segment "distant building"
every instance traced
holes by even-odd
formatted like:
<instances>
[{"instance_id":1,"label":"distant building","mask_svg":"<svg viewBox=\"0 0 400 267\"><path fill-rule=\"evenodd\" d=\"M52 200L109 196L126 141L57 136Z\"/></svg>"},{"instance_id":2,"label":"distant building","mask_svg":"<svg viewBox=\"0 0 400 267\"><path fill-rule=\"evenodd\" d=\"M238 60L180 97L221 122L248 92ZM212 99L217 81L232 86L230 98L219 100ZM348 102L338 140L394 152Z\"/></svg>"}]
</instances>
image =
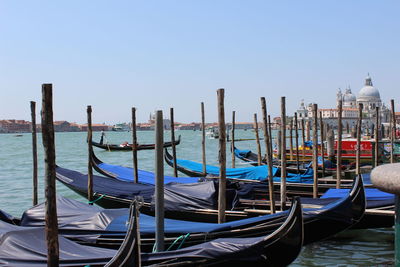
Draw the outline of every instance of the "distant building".
<instances>
[{"instance_id":1,"label":"distant building","mask_svg":"<svg viewBox=\"0 0 400 267\"><path fill-rule=\"evenodd\" d=\"M147 123L138 123L136 126L136 130L139 131L149 131L154 130L154 125Z\"/></svg>"},{"instance_id":2,"label":"distant building","mask_svg":"<svg viewBox=\"0 0 400 267\"><path fill-rule=\"evenodd\" d=\"M30 132L31 130L31 122L30 122L23 120L19 120L11 119L9 120L0 120L0 132L7 133L15 133Z\"/></svg>"},{"instance_id":3,"label":"distant building","mask_svg":"<svg viewBox=\"0 0 400 267\"><path fill-rule=\"evenodd\" d=\"M380 94L377 88L373 86L371 77L368 75L365 80L364 85L359 92L358 97L353 94L349 86L344 93L339 89L336 95L336 105L338 106L339 101L342 100L342 114L343 124L349 124L349 126L355 126L358 118L358 105L362 103L363 124L367 125L371 125L375 123L376 111L376 107L379 107L380 115L380 123L385 123L389 121L390 117L390 111L382 101L380 97ZM335 127L337 126L338 110L337 108L318 109L318 117L321 111L322 113L322 117L325 123ZM313 118L312 105L311 103L306 107L303 99L297 112L300 120L311 120Z\"/></svg>"},{"instance_id":4,"label":"distant building","mask_svg":"<svg viewBox=\"0 0 400 267\"><path fill-rule=\"evenodd\" d=\"M253 129L254 127L254 123L246 122L235 122L235 129L242 129L246 130L249 129ZM231 126L231 123L228 125Z\"/></svg>"},{"instance_id":5,"label":"distant building","mask_svg":"<svg viewBox=\"0 0 400 267\"><path fill-rule=\"evenodd\" d=\"M108 131L110 127L108 125L102 124L92 124L92 131ZM87 131L87 124L82 124L84 125L80 125L81 132L82 131Z\"/></svg>"},{"instance_id":6,"label":"distant building","mask_svg":"<svg viewBox=\"0 0 400 267\"><path fill-rule=\"evenodd\" d=\"M179 124L178 126L174 127L179 130L200 130L201 128L201 123L197 123L194 122L187 124Z\"/></svg>"},{"instance_id":7,"label":"distant building","mask_svg":"<svg viewBox=\"0 0 400 267\"><path fill-rule=\"evenodd\" d=\"M66 121L55 121L54 124L54 128L55 132L77 132L82 130L79 127L79 125L70 123Z\"/></svg>"},{"instance_id":8,"label":"distant building","mask_svg":"<svg viewBox=\"0 0 400 267\"><path fill-rule=\"evenodd\" d=\"M400 112L395 112L395 118L397 123L399 124L400 122Z\"/></svg>"}]
</instances>

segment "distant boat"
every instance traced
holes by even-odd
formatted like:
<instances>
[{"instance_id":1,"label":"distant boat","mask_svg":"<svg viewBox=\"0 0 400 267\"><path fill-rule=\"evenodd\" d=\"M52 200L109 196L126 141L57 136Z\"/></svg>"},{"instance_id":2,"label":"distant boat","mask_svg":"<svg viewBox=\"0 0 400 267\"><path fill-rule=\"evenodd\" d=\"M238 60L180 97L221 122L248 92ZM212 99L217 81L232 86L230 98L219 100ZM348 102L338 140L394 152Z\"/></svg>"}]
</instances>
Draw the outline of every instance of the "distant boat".
<instances>
[{"instance_id":1,"label":"distant boat","mask_svg":"<svg viewBox=\"0 0 400 267\"><path fill-rule=\"evenodd\" d=\"M16 134L16 135L13 136L15 137L22 137L24 135L20 134Z\"/></svg>"},{"instance_id":2,"label":"distant boat","mask_svg":"<svg viewBox=\"0 0 400 267\"><path fill-rule=\"evenodd\" d=\"M213 127L209 128L206 132L206 136L208 136L210 138L215 139L219 138L219 128L217 127Z\"/></svg>"},{"instance_id":3,"label":"distant boat","mask_svg":"<svg viewBox=\"0 0 400 267\"><path fill-rule=\"evenodd\" d=\"M120 126L114 126L113 128L112 126L112 131L118 131L116 132L123 131L125 130Z\"/></svg>"},{"instance_id":4,"label":"distant boat","mask_svg":"<svg viewBox=\"0 0 400 267\"><path fill-rule=\"evenodd\" d=\"M92 141L92 145L96 147L110 151L132 151L132 144L130 144L126 142L122 144L118 145L119 144L111 144L103 143L102 138L99 143L97 142ZM137 144L137 150L151 150L155 148L155 144ZM175 146L180 144L181 138L180 134L177 140L175 140ZM172 142L164 142L164 147L170 147L172 146Z\"/></svg>"}]
</instances>

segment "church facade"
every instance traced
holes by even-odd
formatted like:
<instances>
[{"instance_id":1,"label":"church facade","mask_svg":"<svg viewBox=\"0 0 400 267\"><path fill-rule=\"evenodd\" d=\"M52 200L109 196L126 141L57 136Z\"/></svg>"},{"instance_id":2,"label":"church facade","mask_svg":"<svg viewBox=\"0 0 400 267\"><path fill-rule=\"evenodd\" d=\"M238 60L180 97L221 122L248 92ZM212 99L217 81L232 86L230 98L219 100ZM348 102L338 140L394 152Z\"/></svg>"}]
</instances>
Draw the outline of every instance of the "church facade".
<instances>
[{"instance_id":1,"label":"church facade","mask_svg":"<svg viewBox=\"0 0 400 267\"><path fill-rule=\"evenodd\" d=\"M346 88L344 92L339 89L336 95L336 108L320 109L318 111L318 117L320 113L324 121L330 125L335 127L337 126L338 110L338 104L341 99L342 103L342 119L344 125L349 124L350 128L356 125L358 117L358 105L362 103L363 124L367 127L375 124L376 112L376 107L379 107L379 111L380 123L384 123L389 122L390 116L390 111L381 99L379 90L375 87L373 85L371 77L368 75L365 79L364 85L360 90L357 96L353 94L350 87ZM312 104L306 106L302 100L300 107L297 111L300 119L309 120L313 117Z\"/></svg>"}]
</instances>

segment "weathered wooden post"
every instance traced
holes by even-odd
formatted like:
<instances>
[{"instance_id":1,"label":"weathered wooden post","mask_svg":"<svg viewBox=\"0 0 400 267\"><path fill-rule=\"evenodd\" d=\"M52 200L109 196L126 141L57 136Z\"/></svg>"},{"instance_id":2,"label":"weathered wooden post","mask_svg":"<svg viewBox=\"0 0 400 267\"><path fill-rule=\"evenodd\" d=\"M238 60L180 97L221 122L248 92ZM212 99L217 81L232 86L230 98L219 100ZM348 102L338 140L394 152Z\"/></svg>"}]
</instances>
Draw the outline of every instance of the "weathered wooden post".
<instances>
[{"instance_id":1,"label":"weathered wooden post","mask_svg":"<svg viewBox=\"0 0 400 267\"><path fill-rule=\"evenodd\" d=\"M280 187L281 191L280 190L281 196L281 209L282 211L286 209L286 175L287 177L286 170L286 118L286 110L285 97L281 97L281 143L281 189Z\"/></svg>"},{"instance_id":2,"label":"weathered wooden post","mask_svg":"<svg viewBox=\"0 0 400 267\"><path fill-rule=\"evenodd\" d=\"M290 143L290 160L293 161L293 120L291 120L289 124L289 129L290 135L289 133Z\"/></svg>"},{"instance_id":3,"label":"weathered wooden post","mask_svg":"<svg viewBox=\"0 0 400 267\"><path fill-rule=\"evenodd\" d=\"M277 158L280 159L281 159L282 155L282 130L280 129L279 128L278 133L276 137L277 151Z\"/></svg>"},{"instance_id":4,"label":"weathered wooden post","mask_svg":"<svg viewBox=\"0 0 400 267\"><path fill-rule=\"evenodd\" d=\"M396 163L394 164L390 164L382 165L373 169L371 173L371 180L374 186L381 190L385 192L391 193L396 195L395 198L395 261L394 266L400 266L400 202L399 198L400 194L400 163Z\"/></svg>"},{"instance_id":5,"label":"weathered wooden post","mask_svg":"<svg viewBox=\"0 0 400 267\"><path fill-rule=\"evenodd\" d=\"M305 160L305 140L306 142L305 135L305 126L304 117L301 121L302 135L302 162L306 161Z\"/></svg>"},{"instance_id":6,"label":"weathered wooden post","mask_svg":"<svg viewBox=\"0 0 400 267\"><path fill-rule=\"evenodd\" d=\"M375 160L374 167L377 167L379 164L379 139L380 141L379 134L379 107L376 107L376 111L375 126L375 152L374 150L375 154L374 159Z\"/></svg>"},{"instance_id":7,"label":"weathered wooden post","mask_svg":"<svg viewBox=\"0 0 400 267\"><path fill-rule=\"evenodd\" d=\"M361 174L360 163L361 145L361 137L362 119L362 105L363 104L359 103L358 112L357 132L357 136L356 155L356 174L359 175Z\"/></svg>"},{"instance_id":8,"label":"weathered wooden post","mask_svg":"<svg viewBox=\"0 0 400 267\"><path fill-rule=\"evenodd\" d=\"M176 177L178 177L177 165L176 158L176 154L175 137L175 133L174 116L174 112L173 108L170 108L170 119L171 137L172 149L173 157L174 175Z\"/></svg>"},{"instance_id":9,"label":"weathered wooden post","mask_svg":"<svg viewBox=\"0 0 400 267\"><path fill-rule=\"evenodd\" d=\"M207 173L206 170L206 155L205 138L205 117L204 106L204 102L201 102L201 110L202 132L202 162L203 170L203 174L205 177Z\"/></svg>"},{"instance_id":10,"label":"weathered wooden post","mask_svg":"<svg viewBox=\"0 0 400 267\"><path fill-rule=\"evenodd\" d=\"M87 107L87 129L88 149L88 194L87 196L89 204L92 205L93 203L93 169L92 162L91 158L93 153L92 140L92 118L91 116L92 112L92 108L89 104Z\"/></svg>"},{"instance_id":11,"label":"weathered wooden post","mask_svg":"<svg viewBox=\"0 0 400 267\"><path fill-rule=\"evenodd\" d=\"M396 123L395 112L394 99L391 99L391 122L392 128L390 129L391 133L390 138L391 146L390 163L394 163L394 143L396 132Z\"/></svg>"},{"instance_id":12,"label":"weathered wooden post","mask_svg":"<svg viewBox=\"0 0 400 267\"><path fill-rule=\"evenodd\" d=\"M314 118L313 125L313 153L313 177L314 181L313 186L313 198L318 198L318 108L317 104L313 104L313 120Z\"/></svg>"},{"instance_id":13,"label":"weathered wooden post","mask_svg":"<svg viewBox=\"0 0 400 267\"><path fill-rule=\"evenodd\" d=\"M353 127L352 126L351 132L351 136L352 138L356 138L357 134L357 126Z\"/></svg>"},{"instance_id":14,"label":"weathered wooden post","mask_svg":"<svg viewBox=\"0 0 400 267\"><path fill-rule=\"evenodd\" d=\"M334 143L335 139L334 132L332 129L329 129L327 133L327 149L328 159L333 162L335 155Z\"/></svg>"},{"instance_id":15,"label":"weathered wooden post","mask_svg":"<svg viewBox=\"0 0 400 267\"><path fill-rule=\"evenodd\" d=\"M47 256L47 266L52 267L59 267L59 254L58 231L58 224L56 202L56 187L55 183L56 175L56 164L55 145L54 134L53 115L52 92L52 84L42 84L42 110L41 112L42 138L44 150L45 168L45 200L46 198L45 207L45 229L47 244L48 255Z\"/></svg>"},{"instance_id":16,"label":"weathered wooden post","mask_svg":"<svg viewBox=\"0 0 400 267\"><path fill-rule=\"evenodd\" d=\"M155 139L155 173L156 177L155 186L155 205L156 235L155 233L156 241L156 251L159 252L164 251L164 168L163 164L164 160L163 155L163 145L164 147L163 138L163 115L161 110L156 110Z\"/></svg>"},{"instance_id":17,"label":"weathered wooden post","mask_svg":"<svg viewBox=\"0 0 400 267\"><path fill-rule=\"evenodd\" d=\"M141 247L140 228L139 218L140 214L139 211L140 207L138 202L137 199L134 203L135 207L134 222L134 229L136 229L135 248L136 246L135 253L135 267L140 267L142 266L141 257Z\"/></svg>"},{"instance_id":18,"label":"weathered wooden post","mask_svg":"<svg viewBox=\"0 0 400 267\"><path fill-rule=\"evenodd\" d=\"M339 100L338 105L338 122L337 141L337 162L336 177L337 175L336 188L338 188L338 190L341 186L341 169L342 161L341 163L342 157L341 159L342 151L342 100Z\"/></svg>"},{"instance_id":19,"label":"weathered wooden post","mask_svg":"<svg viewBox=\"0 0 400 267\"><path fill-rule=\"evenodd\" d=\"M218 223L224 223L226 220L225 216L226 204L226 126L225 121L224 98L224 89L217 89L218 105L218 113L219 135L219 164L220 168L219 173L219 188L218 209Z\"/></svg>"},{"instance_id":20,"label":"weathered wooden post","mask_svg":"<svg viewBox=\"0 0 400 267\"><path fill-rule=\"evenodd\" d=\"M311 122L312 121L308 120L306 122L306 139L307 141L311 141Z\"/></svg>"},{"instance_id":21,"label":"weathered wooden post","mask_svg":"<svg viewBox=\"0 0 400 267\"><path fill-rule=\"evenodd\" d=\"M350 129L349 122L346 122L346 133L349 134L350 134Z\"/></svg>"},{"instance_id":22,"label":"weathered wooden post","mask_svg":"<svg viewBox=\"0 0 400 267\"><path fill-rule=\"evenodd\" d=\"M231 142L231 146L232 162L232 168L235 168L235 154L234 152L235 144L234 140L235 142L235 111L232 111L232 121L231 138L232 138Z\"/></svg>"},{"instance_id":23,"label":"weathered wooden post","mask_svg":"<svg viewBox=\"0 0 400 267\"><path fill-rule=\"evenodd\" d=\"M31 123L32 143L33 163L33 193L32 198L33 196L33 204L34 206L38 204L38 173L37 152L37 143L36 122L36 102L32 101L30 102L31 114Z\"/></svg>"},{"instance_id":24,"label":"weathered wooden post","mask_svg":"<svg viewBox=\"0 0 400 267\"><path fill-rule=\"evenodd\" d=\"M272 128L271 117L270 115L266 116L268 117L268 130L269 142L270 152L271 160L272 162L273 154L273 144L272 139L273 141L272 132ZM281 134L277 135L280 136L280 135Z\"/></svg>"},{"instance_id":25,"label":"weathered wooden post","mask_svg":"<svg viewBox=\"0 0 400 267\"><path fill-rule=\"evenodd\" d=\"M300 173L299 164L299 152L298 148L299 144L298 143L299 139L298 132L298 121L297 112L295 112L295 138L296 154L296 159L297 173Z\"/></svg>"},{"instance_id":26,"label":"weathered wooden post","mask_svg":"<svg viewBox=\"0 0 400 267\"><path fill-rule=\"evenodd\" d=\"M268 169L268 186L269 190L270 208L271 213L275 213L276 209L275 207L274 190L273 182L272 161L272 138L270 130L269 132L269 127L270 125L267 120L267 113L266 102L264 97L261 97L261 103L263 119L263 128L265 144L266 153L266 157Z\"/></svg>"},{"instance_id":27,"label":"weathered wooden post","mask_svg":"<svg viewBox=\"0 0 400 267\"><path fill-rule=\"evenodd\" d=\"M322 167L322 176L325 177L325 147L324 142L325 138L324 137L324 128L322 115L322 111L319 112L320 124L320 131L321 149Z\"/></svg>"},{"instance_id":28,"label":"weathered wooden post","mask_svg":"<svg viewBox=\"0 0 400 267\"><path fill-rule=\"evenodd\" d=\"M262 157L260 141L259 136L258 128L257 113L255 113L254 116L254 127L256 139L257 147L257 152L258 166L261 166L262 164Z\"/></svg>"},{"instance_id":29,"label":"weathered wooden post","mask_svg":"<svg viewBox=\"0 0 400 267\"><path fill-rule=\"evenodd\" d=\"M131 111L132 115L132 144L133 162L133 166L134 182L137 183L139 182L138 171L138 167L137 148L137 142L136 115L136 108L134 107L133 106Z\"/></svg>"}]
</instances>

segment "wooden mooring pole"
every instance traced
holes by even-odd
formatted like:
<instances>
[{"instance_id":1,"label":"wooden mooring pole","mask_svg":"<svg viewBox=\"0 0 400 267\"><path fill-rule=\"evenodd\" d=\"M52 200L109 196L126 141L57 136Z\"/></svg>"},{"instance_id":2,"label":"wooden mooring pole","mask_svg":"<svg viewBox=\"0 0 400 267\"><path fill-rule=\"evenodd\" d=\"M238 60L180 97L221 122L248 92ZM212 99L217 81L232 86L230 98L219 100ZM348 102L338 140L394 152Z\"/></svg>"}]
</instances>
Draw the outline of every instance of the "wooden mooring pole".
<instances>
[{"instance_id":1,"label":"wooden mooring pole","mask_svg":"<svg viewBox=\"0 0 400 267\"><path fill-rule=\"evenodd\" d=\"M327 147L328 161L329 159L332 163L334 161L335 155L335 151L334 146L335 138L333 129L329 129L327 132L326 136L327 142Z\"/></svg>"},{"instance_id":2,"label":"wooden mooring pole","mask_svg":"<svg viewBox=\"0 0 400 267\"><path fill-rule=\"evenodd\" d=\"M338 105L338 116L337 145L337 153L336 151L337 157L337 165L336 174L337 178L336 183L336 187L338 190L341 186L341 173L342 159L341 154L342 156L342 100L339 100Z\"/></svg>"},{"instance_id":3,"label":"wooden mooring pole","mask_svg":"<svg viewBox=\"0 0 400 267\"><path fill-rule=\"evenodd\" d=\"M266 153L266 157L268 169L268 186L269 192L270 208L271 214L275 213L276 209L275 210L274 188L273 182L272 161L272 151L271 147L272 139L271 133L269 130L269 124L267 118L267 113L266 102L264 97L261 97L261 102L263 121L263 127L265 146Z\"/></svg>"},{"instance_id":4,"label":"wooden mooring pole","mask_svg":"<svg viewBox=\"0 0 400 267\"><path fill-rule=\"evenodd\" d=\"M270 200L270 211L272 215L276 212L275 199L274 192L273 175L272 171L273 159L273 148L272 143L273 137L272 139L271 118L269 114L268 117L268 146L269 150L268 157L268 166L272 166L268 168L269 180Z\"/></svg>"},{"instance_id":5,"label":"wooden mooring pole","mask_svg":"<svg viewBox=\"0 0 400 267\"><path fill-rule=\"evenodd\" d=\"M89 204L92 205L93 203L93 170L92 161L91 159L93 151L92 142L92 118L91 116L92 112L92 108L89 104L87 107L87 129L88 149L88 192L87 190L88 195L87 196Z\"/></svg>"},{"instance_id":6,"label":"wooden mooring pole","mask_svg":"<svg viewBox=\"0 0 400 267\"><path fill-rule=\"evenodd\" d=\"M204 106L204 102L201 102L201 118L202 124L201 122L202 132L202 162L203 170L203 174L205 177L207 173L206 170L206 157L205 136L205 117Z\"/></svg>"},{"instance_id":7,"label":"wooden mooring pole","mask_svg":"<svg viewBox=\"0 0 400 267\"><path fill-rule=\"evenodd\" d=\"M257 149L257 154L258 166L261 166L262 164L262 155L260 142L258 128L257 113L255 113L254 116L254 127L256 139Z\"/></svg>"},{"instance_id":8,"label":"wooden mooring pole","mask_svg":"<svg viewBox=\"0 0 400 267\"><path fill-rule=\"evenodd\" d=\"M161 110L157 110L156 113L155 138L155 172L156 176L155 187L155 205L156 235L155 233L156 241L156 251L159 252L164 251L164 168L163 161L164 163L163 152L164 141L163 132L163 115Z\"/></svg>"},{"instance_id":9,"label":"wooden mooring pole","mask_svg":"<svg viewBox=\"0 0 400 267\"><path fill-rule=\"evenodd\" d=\"M232 121L231 138L231 146L232 162L232 168L235 168L235 155L234 151L235 145L235 111L232 111Z\"/></svg>"},{"instance_id":10,"label":"wooden mooring pole","mask_svg":"<svg viewBox=\"0 0 400 267\"><path fill-rule=\"evenodd\" d=\"M308 120L306 122L306 139L307 141L311 141L311 122L312 121Z\"/></svg>"},{"instance_id":11,"label":"wooden mooring pole","mask_svg":"<svg viewBox=\"0 0 400 267\"><path fill-rule=\"evenodd\" d=\"M394 99L391 99L391 126L392 126L390 130L390 136L391 148L390 159L390 163L394 163L394 143L396 132L396 125L395 110Z\"/></svg>"},{"instance_id":12,"label":"wooden mooring pole","mask_svg":"<svg viewBox=\"0 0 400 267\"><path fill-rule=\"evenodd\" d=\"M293 148L293 121L292 119L289 123L289 135L290 141L289 139L290 147L290 159L292 162L294 158L293 155L294 157Z\"/></svg>"},{"instance_id":13,"label":"wooden mooring pole","mask_svg":"<svg viewBox=\"0 0 400 267\"><path fill-rule=\"evenodd\" d=\"M314 179L313 188L313 198L318 198L318 108L317 104L313 104L313 155L313 181Z\"/></svg>"},{"instance_id":14,"label":"wooden mooring pole","mask_svg":"<svg viewBox=\"0 0 400 267\"><path fill-rule=\"evenodd\" d=\"M295 121L295 138L296 154L296 161L297 173L300 173L299 162L299 145L298 138L299 140L298 129L298 121L297 112L294 113Z\"/></svg>"},{"instance_id":15,"label":"wooden mooring pole","mask_svg":"<svg viewBox=\"0 0 400 267\"><path fill-rule=\"evenodd\" d=\"M305 160L305 140L306 142L305 133L305 122L303 117L301 121L302 135L302 162L306 161Z\"/></svg>"},{"instance_id":16,"label":"wooden mooring pole","mask_svg":"<svg viewBox=\"0 0 400 267\"><path fill-rule=\"evenodd\" d=\"M176 151L175 140L175 136L174 113L174 109L172 108L170 108L170 120L171 136L172 150L173 156L174 176L177 177L178 177L177 165L176 158Z\"/></svg>"},{"instance_id":17,"label":"wooden mooring pole","mask_svg":"<svg viewBox=\"0 0 400 267\"><path fill-rule=\"evenodd\" d=\"M38 173L37 152L37 141L36 120L36 102L32 101L30 102L31 116L31 125L32 141L33 171L33 193L32 197L33 203L34 206L38 204Z\"/></svg>"},{"instance_id":18,"label":"wooden mooring pole","mask_svg":"<svg viewBox=\"0 0 400 267\"><path fill-rule=\"evenodd\" d=\"M375 145L375 154L374 158L375 162L374 163L374 167L377 167L379 164L379 139L380 141L379 134L379 107L376 107L376 111L375 126Z\"/></svg>"},{"instance_id":19,"label":"wooden mooring pole","mask_svg":"<svg viewBox=\"0 0 400 267\"><path fill-rule=\"evenodd\" d=\"M45 230L48 254L47 255L47 266L52 267L59 267L59 254L58 231L58 224L56 202L56 186L55 182L56 176L56 165L55 144L54 135L53 114L52 91L52 84L42 84L42 110L41 112L42 138L44 150L45 170Z\"/></svg>"},{"instance_id":20,"label":"wooden mooring pole","mask_svg":"<svg viewBox=\"0 0 400 267\"><path fill-rule=\"evenodd\" d=\"M136 115L136 108L134 107L133 106L131 110L132 116L132 144L133 162L133 166L134 182L137 183L139 182L138 171L138 167L137 148L137 142Z\"/></svg>"},{"instance_id":21,"label":"wooden mooring pole","mask_svg":"<svg viewBox=\"0 0 400 267\"><path fill-rule=\"evenodd\" d=\"M356 174L359 175L361 174L360 163L361 145L361 137L362 119L362 105L363 104L359 103L358 112L357 132L357 136L356 155Z\"/></svg>"},{"instance_id":22,"label":"wooden mooring pole","mask_svg":"<svg viewBox=\"0 0 400 267\"><path fill-rule=\"evenodd\" d=\"M325 138L324 133L324 127L322 115L322 111L319 112L320 124L320 131L321 149L322 167L322 177L325 177L325 147L324 142Z\"/></svg>"},{"instance_id":23,"label":"wooden mooring pole","mask_svg":"<svg viewBox=\"0 0 400 267\"><path fill-rule=\"evenodd\" d=\"M286 110L285 97L281 97L281 185L280 189L281 199L281 209L282 211L286 209L286 175L287 177L286 168Z\"/></svg>"},{"instance_id":24,"label":"wooden mooring pole","mask_svg":"<svg viewBox=\"0 0 400 267\"><path fill-rule=\"evenodd\" d=\"M218 209L218 223L224 223L226 220L225 216L226 204L226 126L225 121L224 98L224 89L217 89L218 105L218 113L219 135L219 168L220 166L219 173L219 188Z\"/></svg>"}]
</instances>

